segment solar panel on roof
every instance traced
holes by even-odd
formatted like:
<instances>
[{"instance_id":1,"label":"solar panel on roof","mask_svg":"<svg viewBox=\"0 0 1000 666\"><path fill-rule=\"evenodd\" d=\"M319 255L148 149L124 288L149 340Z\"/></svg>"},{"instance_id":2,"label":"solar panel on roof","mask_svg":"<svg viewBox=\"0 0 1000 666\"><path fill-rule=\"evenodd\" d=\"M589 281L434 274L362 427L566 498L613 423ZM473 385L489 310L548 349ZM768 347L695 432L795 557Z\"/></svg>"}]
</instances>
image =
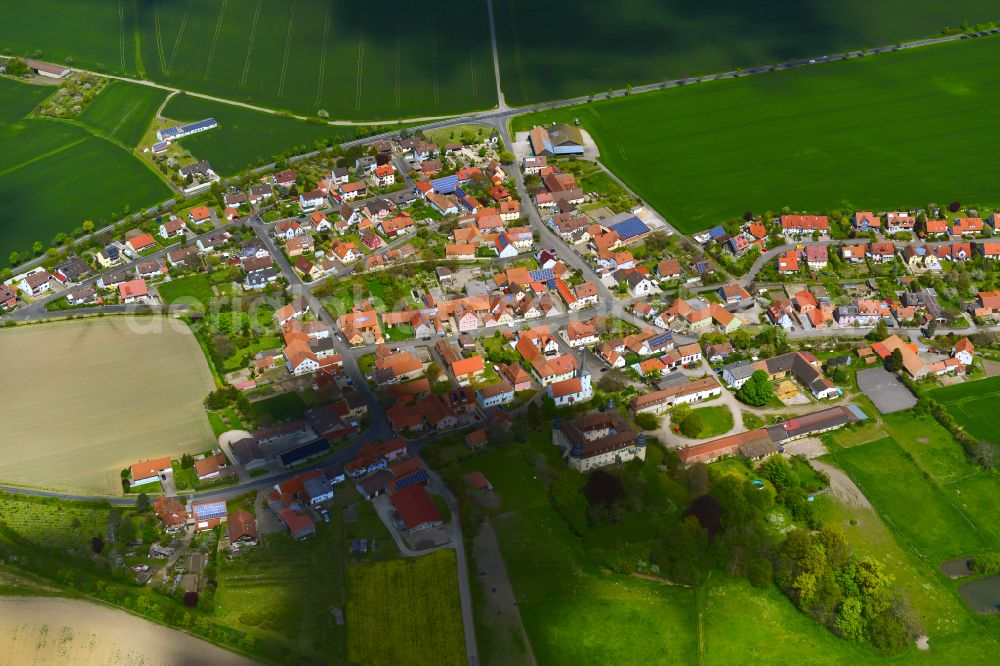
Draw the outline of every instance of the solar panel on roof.
<instances>
[{"instance_id":1,"label":"solar panel on roof","mask_svg":"<svg viewBox=\"0 0 1000 666\"><path fill-rule=\"evenodd\" d=\"M397 491L402 489L425 481L429 479L429 475L425 470L421 469L421 470L396 482Z\"/></svg>"},{"instance_id":2,"label":"solar panel on roof","mask_svg":"<svg viewBox=\"0 0 1000 666\"><path fill-rule=\"evenodd\" d=\"M529 271L529 275L533 281L545 282L548 288L553 289L555 288L555 277L551 269L537 269Z\"/></svg>"},{"instance_id":3,"label":"solar panel on roof","mask_svg":"<svg viewBox=\"0 0 1000 666\"><path fill-rule=\"evenodd\" d=\"M452 175L430 181L435 191L441 194L450 194L455 192L458 186L458 179L457 175Z\"/></svg>"},{"instance_id":4,"label":"solar panel on roof","mask_svg":"<svg viewBox=\"0 0 1000 666\"><path fill-rule=\"evenodd\" d=\"M213 502L202 504L196 504L191 507L196 517L200 519L220 518L227 515L226 504L223 500L219 502Z\"/></svg>"},{"instance_id":5,"label":"solar panel on roof","mask_svg":"<svg viewBox=\"0 0 1000 666\"><path fill-rule=\"evenodd\" d=\"M626 240L649 232L650 230L648 226L638 218L633 216L621 222L614 224L610 228L618 233L619 238Z\"/></svg>"}]
</instances>

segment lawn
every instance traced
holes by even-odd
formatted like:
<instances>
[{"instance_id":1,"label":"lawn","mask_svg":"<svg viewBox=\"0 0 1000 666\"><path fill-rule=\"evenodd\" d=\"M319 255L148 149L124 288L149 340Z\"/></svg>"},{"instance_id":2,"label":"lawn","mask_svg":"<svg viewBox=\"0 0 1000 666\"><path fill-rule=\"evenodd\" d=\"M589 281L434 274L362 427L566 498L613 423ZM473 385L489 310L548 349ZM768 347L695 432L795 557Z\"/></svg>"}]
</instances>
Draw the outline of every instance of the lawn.
<instances>
[{"instance_id":1,"label":"lawn","mask_svg":"<svg viewBox=\"0 0 1000 666\"><path fill-rule=\"evenodd\" d=\"M127 207L134 211L169 197L170 190L157 175L122 147L89 132L79 125L44 119L19 120L54 89L16 82L3 77L0 85L0 154L0 228L4 232L0 241L0 256L5 261L11 251L18 251L30 256L30 248L35 241L41 241L46 247L58 232L70 232L89 218L98 228L115 218Z\"/></svg>"},{"instance_id":2,"label":"lawn","mask_svg":"<svg viewBox=\"0 0 1000 666\"><path fill-rule=\"evenodd\" d=\"M717 406L711 406L692 409L691 414L697 414L701 421L701 428L695 438L698 439L712 437L724 434L733 428L733 420L732 413L728 406L722 405Z\"/></svg>"},{"instance_id":3,"label":"lawn","mask_svg":"<svg viewBox=\"0 0 1000 666\"><path fill-rule=\"evenodd\" d=\"M296 148L296 152L305 152L328 144L353 139L356 132L351 128L317 124L260 112L187 95L177 95L168 102L163 115L179 122L195 121L210 117L215 118L219 124L217 128L181 139L181 144L197 158L208 160L216 171L223 175L232 175L250 167L270 162L275 155Z\"/></svg>"},{"instance_id":4,"label":"lawn","mask_svg":"<svg viewBox=\"0 0 1000 666\"><path fill-rule=\"evenodd\" d=\"M350 662L372 666L385 666L408 663L419 664L431 663L456 666L466 663L464 636L460 609L454 550L447 549L420 557L349 566L347 574L348 601L344 617L348 628L347 655Z\"/></svg>"},{"instance_id":5,"label":"lawn","mask_svg":"<svg viewBox=\"0 0 1000 666\"><path fill-rule=\"evenodd\" d=\"M952 558L970 555L985 551L992 545L986 534L978 528L952 498L954 493L943 489L925 476L893 438L885 438L868 444L834 452L834 461L848 473L876 508L882 518L919 557L926 558L934 565ZM996 501L983 497L986 502Z\"/></svg>"},{"instance_id":6,"label":"lawn","mask_svg":"<svg viewBox=\"0 0 1000 666\"><path fill-rule=\"evenodd\" d=\"M251 407L258 422L262 427L289 420L300 418L304 413L307 407L301 395L297 392L287 392L250 403Z\"/></svg>"},{"instance_id":7,"label":"lawn","mask_svg":"<svg viewBox=\"0 0 1000 666\"><path fill-rule=\"evenodd\" d=\"M1000 103L1000 39L990 38L936 46L911 51L662 91L516 117L512 125L520 132L541 121L579 122L598 142L604 163L650 204L685 233L703 229L748 211L780 210L783 206L816 212L841 207L881 210L920 206L929 201L1000 203L995 186L996 174L966 156L1000 149L991 109ZM938 130L949 127L946 137Z\"/></svg>"},{"instance_id":8,"label":"lawn","mask_svg":"<svg viewBox=\"0 0 1000 666\"><path fill-rule=\"evenodd\" d=\"M92 127L99 133L116 138L131 148L136 147L154 118L157 111L168 93L164 90L147 86L119 81L112 81L96 98L87 105L79 116L79 120Z\"/></svg>"},{"instance_id":9,"label":"lawn","mask_svg":"<svg viewBox=\"0 0 1000 666\"><path fill-rule=\"evenodd\" d=\"M965 19L971 24L1000 19L995 4L987 0L959 0L947 4L928 0L885 0L875 3L858 0L845 0L834 5L783 0L749 4L726 2L697 3L655 0L633 0L611 12L601 0L549 0L541 17L537 6L528 0L493 0L503 85L507 102L516 106L653 82L762 65L802 57L815 57L865 46L875 46L939 33L945 26L958 26ZM550 25L539 39L539 20Z\"/></svg>"},{"instance_id":10,"label":"lawn","mask_svg":"<svg viewBox=\"0 0 1000 666\"><path fill-rule=\"evenodd\" d=\"M110 318L63 322L14 328L0 332L0 347L5 351L4 381L0 382L0 404L4 404L5 430L0 442L1 482L87 493L120 493L119 471L139 460L168 455L178 458L182 453L203 451L215 442L201 402L215 385L198 343L187 328L174 320L148 317L135 319Z\"/></svg>"},{"instance_id":11,"label":"lawn","mask_svg":"<svg viewBox=\"0 0 1000 666\"><path fill-rule=\"evenodd\" d=\"M166 304L173 304L181 302L206 308L213 296L211 283L208 275L200 273L171 280L157 285L156 289Z\"/></svg>"},{"instance_id":12,"label":"lawn","mask_svg":"<svg viewBox=\"0 0 1000 666\"><path fill-rule=\"evenodd\" d=\"M929 397L945 405L948 411L967 432L974 437L1000 444L1000 431L996 426L996 407L1000 398L1000 377L993 377L972 382L968 382L934 389L929 392Z\"/></svg>"}]
</instances>

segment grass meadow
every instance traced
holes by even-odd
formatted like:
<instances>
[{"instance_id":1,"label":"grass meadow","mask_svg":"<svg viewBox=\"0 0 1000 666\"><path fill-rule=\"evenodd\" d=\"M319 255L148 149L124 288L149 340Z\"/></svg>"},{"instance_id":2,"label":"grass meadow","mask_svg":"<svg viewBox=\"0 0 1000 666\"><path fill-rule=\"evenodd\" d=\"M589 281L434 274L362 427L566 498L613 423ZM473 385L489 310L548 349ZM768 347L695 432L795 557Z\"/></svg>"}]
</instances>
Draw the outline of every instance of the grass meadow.
<instances>
[{"instance_id":1,"label":"grass meadow","mask_svg":"<svg viewBox=\"0 0 1000 666\"><path fill-rule=\"evenodd\" d=\"M952 497L954 492L948 492L923 475L920 469L893 438L886 438L838 452L835 456L836 463L846 470L879 512L883 519L918 555L938 564L948 559L984 552L990 548L990 541L955 503Z\"/></svg>"},{"instance_id":2,"label":"grass meadow","mask_svg":"<svg viewBox=\"0 0 1000 666\"><path fill-rule=\"evenodd\" d=\"M324 145L329 141L347 141L355 136L350 126L337 127L311 123L256 111L187 95L179 95L170 99L164 110L164 116L180 122L194 121L212 117L218 121L220 127L181 139L183 146L200 159L207 159L216 171L224 175L232 175L249 167L269 162L274 155L295 147L301 147L307 150L313 149L318 141Z\"/></svg>"},{"instance_id":3,"label":"grass meadow","mask_svg":"<svg viewBox=\"0 0 1000 666\"><path fill-rule=\"evenodd\" d=\"M120 318L94 319L19 327L0 332L0 346L5 354L4 381L0 383L0 404L4 404L5 430L0 442L0 481L13 484L99 494L120 492L119 471L138 460L205 450L215 441L201 402L215 384L195 338L185 329L171 327L169 321L151 317L131 320Z\"/></svg>"},{"instance_id":4,"label":"grass meadow","mask_svg":"<svg viewBox=\"0 0 1000 666\"><path fill-rule=\"evenodd\" d=\"M350 566L347 577L348 593L345 621L348 628L347 655L350 662L372 666L388 666L407 663L419 664L430 663L458 666L466 663L464 636L460 608L455 552L447 549L419 557Z\"/></svg>"},{"instance_id":5,"label":"grass meadow","mask_svg":"<svg viewBox=\"0 0 1000 666\"><path fill-rule=\"evenodd\" d=\"M80 125L51 120L26 118L33 108L55 89L0 78L0 228L4 232L0 238L0 256L5 261L10 251L28 252L36 239L47 246L56 233L71 231L90 218L99 227L127 205L134 211L169 197L171 191L158 176L122 147L89 132Z\"/></svg>"},{"instance_id":6,"label":"grass meadow","mask_svg":"<svg viewBox=\"0 0 1000 666\"><path fill-rule=\"evenodd\" d=\"M212 286L208 275L200 273L171 280L157 285L157 291L165 304L173 304L181 302L206 307L213 297Z\"/></svg>"},{"instance_id":7,"label":"grass meadow","mask_svg":"<svg viewBox=\"0 0 1000 666\"><path fill-rule=\"evenodd\" d=\"M80 120L100 133L119 140L130 148L135 148L149 127L158 109L168 94L165 90L113 80L99 95L86 106L79 116Z\"/></svg>"},{"instance_id":8,"label":"grass meadow","mask_svg":"<svg viewBox=\"0 0 1000 666\"><path fill-rule=\"evenodd\" d=\"M536 479L534 455L557 456L543 432L532 435L527 448L512 446L465 459L460 464L462 472L483 471L500 497L500 506L492 518L536 662L541 663L607 664L698 663L719 666L752 660L770 664L821 664L876 663L883 661L876 653L860 645L839 639L798 610L776 588L754 589L745 580L728 578L715 572L699 590L613 574L595 562L593 554L601 545L576 538L549 505L544 486ZM912 649L888 662L973 663L992 653L998 644L981 633L957 596L935 575L936 562L930 565L896 540L873 510L847 507L828 494L817 497L825 519L840 522L859 555L870 554L885 559L926 623L933 647L928 654ZM669 480L655 469L661 454L655 446L647 452L648 484L660 482L669 496ZM505 639L489 633L490 617L482 617L479 638L486 664L489 642ZM626 542L633 543L651 538L645 533ZM732 462L737 473L746 473L745 466Z\"/></svg>"},{"instance_id":9,"label":"grass meadow","mask_svg":"<svg viewBox=\"0 0 1000 666\"><path fill-rule=\"evenodd\" d=\"M862 0L847 0L834 4L780 0L748 4L724 1L698 3L652 0L634 0L611 11L602 0L549 0L542 15L530 0L494 0L504 93L509 104L521 105L588 94L640 84L706 74L840 52L866 46L876 46L939 33L945 27L1000 19L996 5L988 0L958 0L946 4L930 0L885 0L875 3ZM549 27L539 39L540 23Z\"/></svg>"},{"instance_id":10,"label":"grass meadow","mask_svg":"<svg viewBox=\"0 0 1000 666\"><path fill-rule=\"evenodd\" d=\"M800 69L696 85L515 117L515 131L548 121L579 122L597 140L603 162L684 233L703 229L748 211L778 210L784 207L817 212L838 207L884 210L950 201L1000 203L995 185L997 172L970 156L988 154L1000 148L992 110L1000 101L1000 37L966 41Z\"/></svg>"},{"instance_id":11,"label":"grass meadow","mask_svg":"<svg viewBox=\"0 0 1000 666\"><path fill-rule=\"evenodd\" d=\"M948 411L968 433L978 439L990 441L995 444L1000 444L1000 429L997 428L995 419L996 407L1000 398L1000 376L934 389L928 393L930 397L946 406Z\"/></svg>"}]
</instances>

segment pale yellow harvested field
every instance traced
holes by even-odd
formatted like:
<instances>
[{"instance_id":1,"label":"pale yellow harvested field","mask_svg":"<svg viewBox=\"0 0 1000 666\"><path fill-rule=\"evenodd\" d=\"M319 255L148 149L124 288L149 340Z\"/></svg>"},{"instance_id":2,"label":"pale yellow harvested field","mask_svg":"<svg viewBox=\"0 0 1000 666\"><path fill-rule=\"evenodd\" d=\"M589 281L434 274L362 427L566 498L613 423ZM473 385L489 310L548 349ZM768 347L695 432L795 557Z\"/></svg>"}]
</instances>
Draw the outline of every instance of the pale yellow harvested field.
<instances>
[{"instance_id":1,"label":"pale yellow harvested field","mask_svg":"<svg viewBox=\"0 0 1000 666\"><path fill-rule=\"evenodd\" d=\"M146 666L206 664L241 665L257 663L179 631L152 623L124 612L78 600L52 598L0 597L0 663L24 665L35 664L110 665Z\"/></svg>"},{"instance_id":2,"label":"pale yellow harvested field","mask_svg":"<svg viewBox=\"0 0 1000 666\"><path fill-rule=\"evenodd\" d=\"M0 482L80 493L120 493L119 470L142 459L206 450L215 442L201 402L214 386L212 376L195 337L180 322L147 318L131 321L121 318L102 318L14 328L0 331L0 422L3 428L0 438Z\"/></svg>"}]
</instances>

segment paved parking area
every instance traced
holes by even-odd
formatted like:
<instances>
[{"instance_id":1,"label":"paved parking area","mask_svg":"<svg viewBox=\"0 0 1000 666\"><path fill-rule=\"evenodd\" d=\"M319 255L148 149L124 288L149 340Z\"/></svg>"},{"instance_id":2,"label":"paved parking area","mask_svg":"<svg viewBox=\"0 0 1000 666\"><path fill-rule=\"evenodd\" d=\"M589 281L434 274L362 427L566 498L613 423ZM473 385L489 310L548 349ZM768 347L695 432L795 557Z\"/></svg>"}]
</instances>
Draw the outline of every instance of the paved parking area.
<instances>
[{"instance_id":1,"label":"paved parking area","mask_svg":"<svg viewBox=\"0 0 1000 666\"><path fill-rule=\"evenodd\" d=\"M916 399L897 377L882 367L874 367L857 372L857 382L860 389L874 404L881 413L886 414L905 410L916 404Z\"/></svg>"}]
</instances>

